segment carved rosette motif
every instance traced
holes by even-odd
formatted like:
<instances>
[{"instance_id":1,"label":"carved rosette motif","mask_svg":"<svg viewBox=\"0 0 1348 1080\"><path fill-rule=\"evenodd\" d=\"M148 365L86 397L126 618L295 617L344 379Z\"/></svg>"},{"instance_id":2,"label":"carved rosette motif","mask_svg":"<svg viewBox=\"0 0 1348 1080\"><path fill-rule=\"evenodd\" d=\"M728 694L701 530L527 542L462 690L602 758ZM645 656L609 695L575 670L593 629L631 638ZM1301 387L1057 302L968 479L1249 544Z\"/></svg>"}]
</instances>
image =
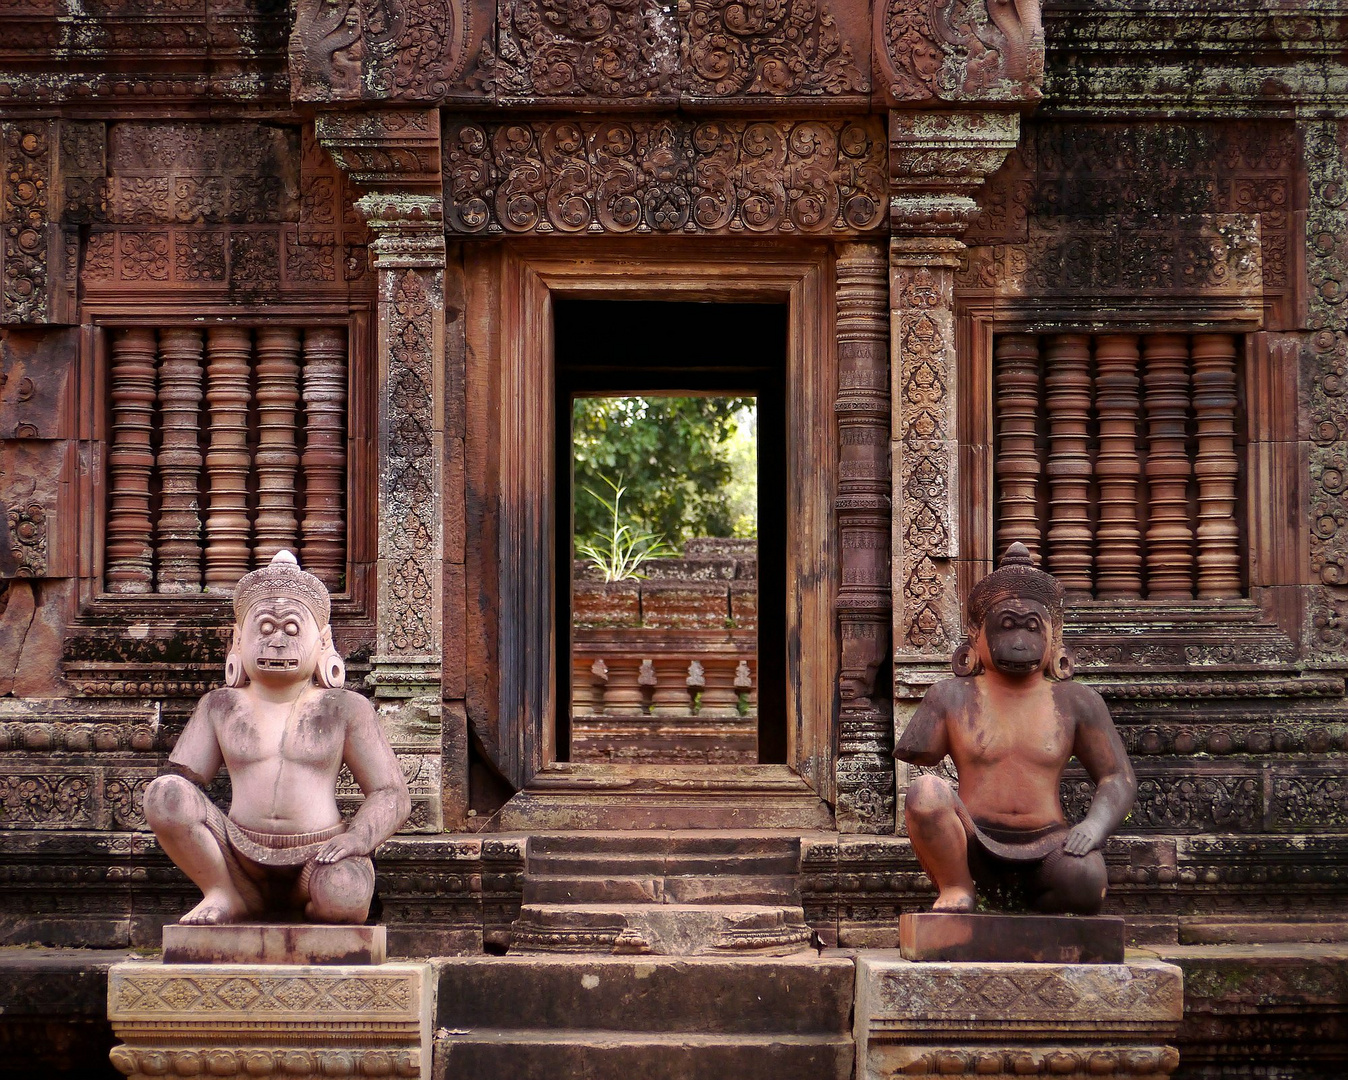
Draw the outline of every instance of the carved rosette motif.
<instances>
[{"instance_id":1,"label":"carved rosette motif","mask_svg":"<svg viewBox=\"0 0 1348 1080\"><path fill-rule=\"evenodd\" d=\"M0 269L3 273L3 294L0 298L0 323L38 323L47 321L49 302L49 247L50 221L55 208L52 189L54 122L33 120L0 124Z\"/></svg>"},{"instance_id":2,"label":"carved rosette motif","mask_svg":"<svg viewBox=\"0 0 1348 1080\"><path fill-rule=\"evenodd\" d=\"M1327 121L1306 125L1303 130L1309 191L1307 226L1308 315L1311 338L1303 349L1301 391L1306 410L1305 427L1311 434L1309 481L1311 579L1317 584L1309 603L1306 639L1309 655L1316 661L1332 663L1348 660L1348 310L1348 163L1348 124Z\"/></svg>"},{"instance_id":3,"label":"carved rosette motif","mask_svg":"<svg viewBox=\"0 0 1348 1080\"><path fill-rule=\"evenodd\" d=\"M954 276L964 249L960 237L975 207L971 194L1016 145L1019 133L1018 115L954 111L891 115L890 147L891 205L890 300L893 324L893 440L894 654L896 665L944 664L956 644L960 624L955 561L959 554L954 309Z\"/></svg>"},{"instance_id":4,"label":"carved rosette motif","mask_svg":"<svg viewBox=\"0 0 1348 1080\"><path fill-rule=\"evenodd\" d=\"M835 406L839 436L839 489L835 501L840 547L840 583L837 601L841 649L839 681L840 702L837 818L841 828L855 832L891 832L895 823L889 687L877 687L878 673L888 653L891 606L889 451L890 434L888 280L887 250L878 242L840 245L836 269L839 391Z\"/></svg>"},{"instance_id":5,"label":"carved rosette motif","mask_svg":"<svg viewBox=\"0 0 1348 1080\"><path fill-rule=\"evenodd\" d=\"M1044 40L1039 0L883 0L875 5L875 41L877 68L886 92L894 102L937 100L953 101L1037 101L1044 72Z\"/></svg>"},{"instance_id":6,"label":"carved rosette motif","mask_svg":"<svg viewBox=\"0 0 1348 1080\"><path fill-rule=\"evenodd\" d=\"M848 234L880 231L884 212L883 135L873 121L573 121L498 124L449 123L444 143L448 233L466 236L537 233L791 233L811 235Z\"/></svg>"}]
</instances>

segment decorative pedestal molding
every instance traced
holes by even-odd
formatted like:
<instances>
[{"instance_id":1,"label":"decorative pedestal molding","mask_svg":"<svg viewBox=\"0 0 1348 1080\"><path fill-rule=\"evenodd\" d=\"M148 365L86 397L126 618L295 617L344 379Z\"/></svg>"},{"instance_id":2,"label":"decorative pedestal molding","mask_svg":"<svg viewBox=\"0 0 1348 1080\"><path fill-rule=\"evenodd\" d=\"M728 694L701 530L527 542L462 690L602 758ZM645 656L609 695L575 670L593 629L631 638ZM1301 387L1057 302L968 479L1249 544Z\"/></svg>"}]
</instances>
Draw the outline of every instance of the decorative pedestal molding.
<instances>
[{"instance_id":1,"label":"decorative pedestal molding","mask_svg":"<svg viewBox=\"0 0 1348 1080\"><path fill-rule=\"evenodd\" d=\"M336 1076L430 1077L433 989L430 964L400 963L369 966L126 963L117 964L109 970L108 1017L121 1043L109 1052L114 1067L131 1078L158 1076L264 1077L277 1076L305 1080Z\"/></svg>"},{"instance_id":2,"label":"decorative pedestal molding","mask_svg":"<svg viewBox=\"0 0 1348 1080\"><path fill-rule=\"evenodd\" d=\"M976 1075L983 1078L1045 1075L1165 1078L1179 1066L1179 1052L1169 1043L1183 1016L1182 973L1178 967L1152 959L1120 964L915 963L902 960L896 952L859 956L855 1020L858 1080L878 1080L899 1075Z\"/></svg>"}]
</instances>

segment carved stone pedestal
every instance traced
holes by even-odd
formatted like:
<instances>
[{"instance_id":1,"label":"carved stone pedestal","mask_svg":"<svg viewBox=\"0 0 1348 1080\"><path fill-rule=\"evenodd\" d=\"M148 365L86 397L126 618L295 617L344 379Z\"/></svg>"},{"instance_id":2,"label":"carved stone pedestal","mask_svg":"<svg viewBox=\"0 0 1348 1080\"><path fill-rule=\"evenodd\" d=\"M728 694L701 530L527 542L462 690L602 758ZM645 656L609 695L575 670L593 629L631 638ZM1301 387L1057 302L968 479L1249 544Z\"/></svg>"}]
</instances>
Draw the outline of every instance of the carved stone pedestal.
<instances>
[{"instance_id":1,"label":"carved stone pedestal","mask_svg":"<svg viewBox=\"0 0 1348 1080\"><path fill-rule=\"evenodd\" d=\"M923 912L902 914L899 927L901 953L906 960L919 961L1053 963L1068 964L1124 962L1125 919L1117 916L1104 916Z\"/></svg>"},{"instance_id":2,"label":"carved stone pedestal","mask_svg":"<svg viewBox=\"0 0 1348 1080\"><path fill-rule=\"evenodd\" d=\"M305 923L274 924L244 923L219 926L195 926L176 924L165 925L163 933L164 963L169 964L203 963L341 965L383 964L387 953L387 931L384 925L332 925Z\"/></svg>"},{"instance_id":3,"label":"carved stone pedestal","mask_svg":"<svg viewBox=\"0 0 1348 1080\"><path fill-rule=\"evenodd\" d=\"M1167 1043L1174 1036L1183 1013L1182 973L1178 967L1147 958L1121 964L920 963L903 960L896 951L859 955L855 1023L858 1080L905 1075L976 1075L980 1077L1063 1076L1167 1077L1179 1065L1178 1051Z\"/></svg>"},{"instance_id":4,"label":"carved stone pedestal","mask_svg":"<svg viewBox=\"0 0 1348 1080\"><path fill-rule=\"evenodd\" d=\"M114 1066L128 1076L286 1077L301 1080L338 1076L376 1076L418 1078L429 1076L433 991L429 964L401 963L364 966L333 965L173 964L127 961L109 970L108 1017L121 1043L109 1053Z\"/></svg>"}]
</instances>

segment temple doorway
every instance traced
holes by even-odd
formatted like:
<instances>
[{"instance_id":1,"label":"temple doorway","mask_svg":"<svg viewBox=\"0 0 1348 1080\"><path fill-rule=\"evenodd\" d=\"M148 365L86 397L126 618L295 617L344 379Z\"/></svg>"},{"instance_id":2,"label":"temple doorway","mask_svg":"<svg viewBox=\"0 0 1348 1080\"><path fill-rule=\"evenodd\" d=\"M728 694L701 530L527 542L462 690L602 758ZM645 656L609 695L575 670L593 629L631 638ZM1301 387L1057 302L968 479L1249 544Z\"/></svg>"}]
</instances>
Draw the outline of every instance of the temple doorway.
<instances>
[{"instance_id":1,"label":"temple doorway","mask_svg":"<svg viewBox=\"0 0 1348 1080\"><path fill-rule=\"evenodd\" d=\"M555 376L556 586L556 760L579 763L720 765L777 764L787 761L786 382L788 307L784 304L557 298L554 307Z\"/></svg>"}]
</instances>

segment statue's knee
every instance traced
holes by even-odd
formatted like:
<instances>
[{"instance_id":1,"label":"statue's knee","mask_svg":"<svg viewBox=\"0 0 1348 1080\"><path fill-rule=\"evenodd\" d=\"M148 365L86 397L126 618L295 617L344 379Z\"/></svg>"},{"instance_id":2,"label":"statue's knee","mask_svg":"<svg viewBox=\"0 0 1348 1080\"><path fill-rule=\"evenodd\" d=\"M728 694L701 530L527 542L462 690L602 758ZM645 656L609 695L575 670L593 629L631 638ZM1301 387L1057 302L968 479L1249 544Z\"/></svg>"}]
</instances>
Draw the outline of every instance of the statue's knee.
<instances>
[{"instance_id":1,"label":"statue's knee","mask_svg":"<svg viewBox=\"0 0 1348 1080\"><path fill-rule=\"evenodd\" d=\"M164 774L153 780L147 787L144 798L143 809L148 824L157 832L190 824L199 819L200 794L197 788L187 779L175 774Z\"/></svg>"},{"instance_id":2,"label":"statue's knee","mask_svg":"<svg viewBox=\"0 0 1348 1080\"><path fill-rule=\"evenodd\" d=\"M1064 854L1053 867L1048 884L1056 903L1054 908L1066 913L1086 915L1098 914L1102 908L1107 886L1107 871L1102 854L1098 851L1093 851L1083 857L1076 857Z\"/></svg>"},{"instance_id":3,"label":"statue's knee","mask_svg":"<svg viewBox=\"0 0 1348 1080\"><path fill-rule=\"evenodd\" d=\"M310 877L308 914L311 919L324 922L352 924L363 923L368 915L373 892L373 869L369 859L349 858L335 863L316 866Z\"/></svg>"},{"instance_id":4,"label":"statue's knee","mask_svg":"<svg viewBox=\"0 0 1348 1080\"><path fill-rule=\"evenodd\" d=\"M922 819L929 819L953 808L954 796L949 784L941 778L930 774L923 774L913 780L906 791L905 806L906 814Z\"/></svg>"}]
</instances>

